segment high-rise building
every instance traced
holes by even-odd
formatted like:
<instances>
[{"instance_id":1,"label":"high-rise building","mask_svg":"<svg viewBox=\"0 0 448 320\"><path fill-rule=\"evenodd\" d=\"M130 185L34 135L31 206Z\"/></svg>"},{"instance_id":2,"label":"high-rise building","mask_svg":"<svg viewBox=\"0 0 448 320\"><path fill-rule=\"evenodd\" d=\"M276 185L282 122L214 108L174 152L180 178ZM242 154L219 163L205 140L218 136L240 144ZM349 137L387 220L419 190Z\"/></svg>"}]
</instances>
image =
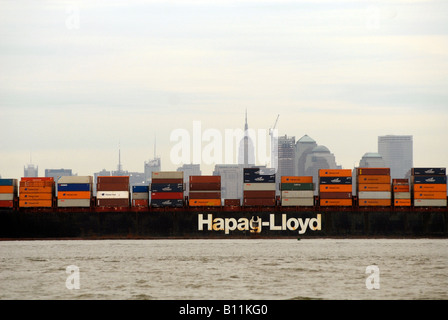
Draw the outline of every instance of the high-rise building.
<instances>
[{"instance_id":1,"label":"high-rise building","mask_svg":"<svg viewBox=\"0 0 448 320\"><path fill-rule=\"evenodd\" d=\"M161 171L161 161L160 157L155 157L154 159L147 161L144 162L144 171L145 179L146 183L150 183L152 178L152 172L159 171Z\"/></svg>"},{"instance_id":2,"label":"high-rise building","mask_svg":"<svg viewBox=\"0 0 448 320\"><path fill-rule=\"evenodd\" d=\"M249 135L249 131L247 117L247 111L246 109L244 136L242 140L240 141L238 159L238 164L241 164L247 167L253 166L255 163L255 157L254 144L252 140Z\"/></svg>"},{"instance_id":3,"label":"high-rise building","mask_svg":"<svg viewBox=\"0 0 448 320\"><path fill-rule=\"evenodd\" d=\"M305 176L313 176L313 180L317 187L318 184L318 174L320 169L340 169L341 167L336 164L335 156L330 151L326 146L319 145L314 148L307 154L305 162ZM314 191L316 195L319 189L316 187Z\"/></svg>"},{"instance_id":4,"label":"high-rise building","mask_svg":"<svg viewBox=\"0 0 448 320\"><path fill-rule=\"evenodd\" d=\"M381 168L386 167L386 164L383 158L379 153L372 152L368 152L363 155L363 156L359 163L359 167L364 168Z\"/></svg>"},{"instance_id":5,"label":"high-rise building","mask_svg":"<svg viewBox=\"0 0 448 320\"><path fill-rule=\"evenodd\" d=\"M33 164L29 164L25 167L24 168L24 177L38 177L38 166L36 166Z\"/></svg>"},{"instance_id":6,"label":"high-rise building","mask_svg":"<svg viewBox=\"0 0 448 320\"><path fill-rule=\"evenodd\" d=\"M45 177L52 177L57 181L59 177L64 176L72 176L72 169L45 169Z\"/></svg>"},{"instance_id":7,"label":"high-rise building","mask_svg":"<svg viewBox=\"0 0 448 320\"><path fill-rule=\"evenodd\" d=\"M292 176L295 172L294 168L295 158L295 137L289 137L287 135L278 137L278 172L277 177L285 176Z\"/></svg>"},{"instance_id":8,"label":"high-rise building","mask_svg":"<svg viewBox=\"0 0 448 320\"><path fill-rule=\"evenodd\" d=\"M227 199L241 199L243 195L243 164L216 164L214 170L213 175L217 175L221 176L221 197Z\"/></svg>"},{"instance_id":9,"label":"high-rise building","mask_svg":"<svg viewBox=\"0 0 448 320\"><path fill-rule=\"evenodd\" d=\"M409 171L413 166L413 135L387 135L385 136L378 136L378 152L383 158L385 162L386 167L389 167L391 171L391 178L404 178Z\"/></svg>"},{"instance_id":10,"label":"high-rise building","mask_svg":"<svg viewBox=\"0 0 448 320\"><path fill-rule=\"evenodd\" d=\"M294 175L301 176L305 176L305 164L307 155L312 152L312 151L317 145L316 141L308 136L309 135L305 135L299 139L296 143L295 150L295 156Z\"/></svg>"}]
</instances>

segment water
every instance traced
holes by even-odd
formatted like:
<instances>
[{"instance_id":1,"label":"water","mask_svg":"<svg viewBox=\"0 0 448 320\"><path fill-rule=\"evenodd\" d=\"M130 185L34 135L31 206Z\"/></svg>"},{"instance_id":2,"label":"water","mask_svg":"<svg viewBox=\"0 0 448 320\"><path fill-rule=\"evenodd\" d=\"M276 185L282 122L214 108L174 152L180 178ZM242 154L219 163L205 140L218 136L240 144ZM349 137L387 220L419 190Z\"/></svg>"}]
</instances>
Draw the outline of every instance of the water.
<instances>
[{"instance_id":1,"label":"water","mask_svg":"<svg viewBox=\"0 0 448 320\"><path fill-rule=\"evenodd\" d=\"M128 240L0 241L0 299L202 299L252 299L257 300L274 299L448 299L448 240L436 239L350 239L254 240ZM375 265L379 268L379 276L374 283L379 283L379 289L367 289L366 284L366 266ZM71 265L79 267L79 289L68 289L66 268ZM69 287L76 282L69 281Z\"/></svg>"}]
</instances>

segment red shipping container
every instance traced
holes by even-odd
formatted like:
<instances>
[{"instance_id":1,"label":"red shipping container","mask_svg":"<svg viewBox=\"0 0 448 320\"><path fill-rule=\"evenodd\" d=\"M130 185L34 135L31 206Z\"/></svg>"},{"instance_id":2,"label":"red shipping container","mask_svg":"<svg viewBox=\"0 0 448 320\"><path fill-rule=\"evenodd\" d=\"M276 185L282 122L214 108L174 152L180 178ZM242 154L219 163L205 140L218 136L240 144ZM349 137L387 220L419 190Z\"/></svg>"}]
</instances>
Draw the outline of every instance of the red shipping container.
<instances>
[{"instance_id":1,"label":"red shipping container","mask_svg":"<svg viewBox=\"0 0 448 320\"><path fill-rule=\"evenodd\" d=\"M12 208L13 206L14 201L10 200L0 200L0 207L8 207Z\"/></svg>"},{"instance_id":2,"label":"red shipping container","mask_svg":"<svg viewBox=\"0 0 448 320\"><path fill-rule=\"evenodd\" d=\"M129 176L98 176L97 179L97 183L100 184L129 184Z\"/></svg>"},{"instance_id":3,"label":"red shipping container","mask_svg":"<svg viewBox=\"0 0 448 320\"><path fill-rule=\"evenodd\" d=\"M97 205L101 207L128 207L129 205L129 199L98 199L97 201Z\"/></svg>"},{"instance_id":4,"label":"red shipping container","mask_svg":"<svg viewBox=\"0 0 448 320\"><path fill-rule=\"evenodd\" d=\"M221 183L217 183L215 182L213 183L190 183L190 191L220 191L221 189Z\"/></svg>"},{"instance_id":5,"label":"red shipping container","mask_svg":"<svg viewBox=\"0 0 448 320\"><path fill-rule=\"evenodd\" d=\"M390 168L357 168L357 175L390 175Z\"/></svg>"},{"instance_id":6,"label":"red shipping container","mask_svg":"<svg viewBox=\"0 0 448 320\"><path fill-rule=\"evenodd\" d=\"M352 197L352 193L350 192L320 192L319 197L322 199L351 199Z\"/></svg>"},{"instance_id":7,"label":"red shipping container","mask_svg":"<svg viewBox=\"0 0 448 320\"><path fill-rule=\"evenodd\" d=\"M145 199L136 199L132 200L132 206L137 207L148 207L149 205L149 201Z\"/></svg>"},{"instance_id":8,"label":"red shipping container","mask_svg":"<svg viewBox=\"0 0 448 320\"><path fill-rule=\"evenodd\" d=\"M156 199L154 200L161 199L183 199L183 192L155 192L151 193L151 199Z\"/></svg>"},{"instance_id":9,"label":"red shipping container","mask_svg":"<svg viewBox=\"0 0 448 320\"><path fill-rule=\"evenodd\" d=\"M157 178L153 178L151 182L152 183L156 184L157 183L161 183L159 184L165 183L169 183L176 184L185 182L182 180L184 179L171 179Z\"/></svg>"},{"instance_id":10,"label":"red shipping container","mask_svg":"<svg viewBox=\"0 0 448 320\"><path fill-rule=\"evenodd\" d=\"M244 198L247 199L254 199L271 198L275 198L276 191L244 191Z\"/></svg>"},{"instance_id":11,"label":"red shipping container","mask_svg":"<svg viewBox=\"0 0 448 320\"><path fill-rule=\"evenodd\" d=\"M101 183L97 184L97 191L129 191L129 184L125 183Z\"/></svg>"},{"instance_id":12,"label":"red shipping container","mask_svg":"<svg viewBox=\"0 0 448 320\"><path fill-rule=\"evenodd\" d=\"M221 183L221 176L212 176L208 175L210 176L190 176L189 178L189 182L192 183Z\"/></svg>"},{"instance_id":13,"label":"red shipping container","mask_svg":"<svg viewBox=\"0 0 448 320\"><path fill-rule=\"evenodd\" d=\"M274 206L275 204L275 198L270 199L272 198L266 199L267 198L261 199L259 199L247 198L243 200L245 206Z\"/></svg>"},{"instance_id":14,"label":"red shipping container","mask_svg":"<svg viewBox=\"0 0 448 320\"><path fill-rule=\"evenodd\" d=\"M192 199L220 199L221 197L221 192L215 192L217 191L208 192L194 191L189 193L189 198Z\"/></svg>"},{"instance_id":15,"label":"red shipping container","mask_svg":"<svg viewBox=\"0 0 448 320\"><path fill-rule=\"evenodd\" d=\"M240 199L225 199L224 201L224 205L227 206L240 206Z\"/></svg>"}]
</instances>

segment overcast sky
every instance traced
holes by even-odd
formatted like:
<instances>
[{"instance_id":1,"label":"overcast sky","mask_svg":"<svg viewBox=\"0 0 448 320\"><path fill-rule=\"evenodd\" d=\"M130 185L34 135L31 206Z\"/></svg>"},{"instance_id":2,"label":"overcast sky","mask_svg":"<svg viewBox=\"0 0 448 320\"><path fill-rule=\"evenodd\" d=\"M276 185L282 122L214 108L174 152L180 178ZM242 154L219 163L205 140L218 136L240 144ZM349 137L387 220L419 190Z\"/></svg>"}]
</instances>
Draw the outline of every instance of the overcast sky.
<instances>
[{"instance_id":1,"label":"overcast sky","mask_svg":"<svg viewBox=\"0 0 448 320\"><path fill-rule=\"evenodd\" d=\"M20 178L31 155L42 177L46 168L69 168L80 175L90 175L102 169L115 170L118 162L118 146L120 142L124 170L143 172L143 163L153 157L154 137L157 133L157 153L162 159L162 170L175 170L179 166L171 161L170 152L175 144L169 137L175 129L185 129L193 135L193 121L200 121L202 130L216 129L224 135L226 129L243 128L246 108L250 127L256 130L269 130L280 113L277 126L279 134L299 138L306 134L329 149L344 168L354 168L365 152L377 152L377 136L391 134L414 135L414 166L448 166L448 1L423 1L413 0L391 1L259 1L251 0L169 1L114 0L62 1L0 1L0 176ZM210 174L212 166L203 166L203 174Z\"/></svg>"}]
</instances>

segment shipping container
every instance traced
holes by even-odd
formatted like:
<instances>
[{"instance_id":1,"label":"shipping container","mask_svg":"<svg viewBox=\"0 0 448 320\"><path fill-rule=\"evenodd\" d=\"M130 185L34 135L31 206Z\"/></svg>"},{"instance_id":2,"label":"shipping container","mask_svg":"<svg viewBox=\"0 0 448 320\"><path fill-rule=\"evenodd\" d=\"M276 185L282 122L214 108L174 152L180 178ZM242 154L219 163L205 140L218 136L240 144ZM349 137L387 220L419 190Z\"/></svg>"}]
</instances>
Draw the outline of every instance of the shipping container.
<instances>
[{"instance_id":1,"label":"shipping container","mask_svg":"<svg viewBox=\"0 0 448 320\"><path fill-rule=\"evenodd\" d=\"M64 191L58 193L58 199L90 199L91 197L91 192L89 191Z\"/></svg>"},{"instance_id":2,"label":"shipping container","mask_svg":"<svg viewBox=\"0 0 448 320\"><path fill-rule=\"evenodd\" d=\"M0 179L0 186L17 186L18 184L18 180L16 179Z\"/></svg>"},{"instance_id":3,"label":"shipping container","mask_svg":"<svg viewBox=\"0 0 448 320\"><path fill-rule=\"evenodd\" d=\"M15 196L13 193L0 193L0 201L13 201Z\"/></svg>"},{"instance_id":4,"label":"shipping container","mask_svg":"<svg viewBox=\"0 0 448 320\"><path fill-rule=\"evenodd\" d=\"M102 207L128 207L129 205L129 199L97 199L97 206Z\"/></svg>"},{"instance_id":5,"label":"shipping container","mask_svg":"<svg viewBox=\"0 0 448 320\"><path fill-rule=\"evenodd\" d=\"M149 205L149 200L147 199L133 199L132 202L132 206L137 207L148 207Z\"/></svg>"},{"instance_id":6,"label":"shipping container","mask_svg":"<svg viewBox=\"0 0 448 320\"><path fill-rule=\"evenodd\" d=\"M213 183L190 183L190 191L205 191L203 190L212 191L220 191L221 189L221 183L211 182Z\"/></svg>"},{"instance_id":7,"label":"shipping container","mask_svg":"<svg viewBox=\"0 0 448 320\"><path fill-rule=\"evenodd\" d=\"M282 206L313 206L314 204L314 198L282 198L281 203Z\"/></svg>"},{"instance_id":8,"label":"shipping container","mask_svg":"<svg viewBox=\"0 0 448 320\"><path fill-rule=\"evenodd\" d=\"M10 200L0 200L0 207L5 208L13 208L14 206L14 201Z\"/></svg>"},{"instance_id":9,"label":"shipping container","mask_svg":"<svg viewBox=\"0 0 448 320\"><path fill-rule=\"evenodd\" d=\"M414 199L414 206L417 207L446 207L447 205L447 200L446 198L444 199Z\"/></svg>"},{"instance_id":10,"label":"shipping container","mask_svg":"<svg viewBox=\"0 0 448 320\"><path fill-rule=\"evenodd\" d=\"M152 183L151 186L151 192L183 192L184 190L183 183Z\"/></svg>"},{"instance_id":11,"label":"shipping container","mask_svg":"<svg viewBox=\"0 0 448 320\"><path fill-rule=\"evenodd\" d=\"M409 180L407 179L401 178L403 179L392 179L392 184L395 185L400 185L404 184L405 185L409 184Z\"/></svg>"},{"instance_id":12,"label":"shipping container","mask_svg":"<svg viewBox=\"0 0 448 320\"><path fill-rule=\"evenodd\" d=\"M57 180L58 184L92 184L93 182L93 177L91 176L62 176Z\"/></svg>"},{"instance_id":13,"label":"shipping container","mask_svg":"<svg viewBox=\"0 0 448 320\"><path fill-rule=\"evenodd\" d=\"M359 175L357 178L357 183L360 184L390 184L391 182L391 176L387 175Z\"/></svg>"},{"instance_id":14,"label":"shipping container","mask_svg":"<svg viewBox=\"0 0 448 320\"><path fill-rule=\"evenodd\" d=\"M358 187L358 192L365 191L391 191L391 184L381 184L370 183L366 184L359 184Z\"/></svg>"},{"instance_id":15,"label":"shipping container","mask_svg":"<svg viewBox=\"0 0 448 320\"><path fill-rule=\"evenodd\" d=\"M411 192L397 192L393 194L394 199L411 199Z\"/></svg>"},{"instance_id":16,"label":"shipping container","mask_svg":"<svg viewBox=\"0 0 448 320\"><path fill-rule=\"evenodd\" d=\"M157 208L166 207L183 207L183 200L181 199L151 199L151 207Z\"/></svg>"},{"instance_id":17,"label":"shipping container","mask_svg":"<svg viewBox=\"0 0 448 320\"><path fill-rule=\"evenodd\" d=\"M129 185L129 176L98 176L97 179L97 184L125 184Z\"/></svg>"},{"instance_id":18,"label":"shipping container","mask_svg":"<svg viewBox=\"0 0 448 320\"><path fill-rule=\"evenodd\" d=\"M243 170L244 176L249 175L272 175L276 173L276 169L274 168L260 168L256 167L258 168L243 168Z\"/></svg>"},{"instance_id":19,"label":"shipping container","mask_svg":"<svg viewBox=\"0 0 448 320\"><path fill-rule=\"evenodd\" d=\"M54 182L54 178L52 177L23 177L22 176L21 181L26 182Z\"/></svg>"},{"instance_id":20,"label":"shipping container","mask_svg":"<svg viewBox=\"0 0 448 320\"><path fill-rule=\"evenodd\" d=\"M314 198L314 191L310 190L295 191L291 191L287 190L288 191L281 191L281 197L284 198Z\"/></svg>"},{"instance_id":21,"label":"shipping container","mask_svg":"<svg viewBox=\"0 0 448 320\"><path fill-rule=\"evenodd\" d=\"M151 200L154 199L154 200L169 199L178 199L182 200L183 198L183 192L155 192L151 193Z\"/></svg>"},{"instance_id":22,"label":"shipping container","mask_svg":"<svg viewBox=\"0 0 448 320\"><path fill-rule=\"evenodd\" d=\"M274 190L275 192L276 188L276 184L274 183L244 183L243 186L243 190L252 191L261 191L266 190L264 191Z\"/></svg>"},{"instance_id":23,"label":"shipping container","mask_svg":"<svg viewBox=\"0 0 448 320\"><path fill-rule=\"evenodd\" d=\"M28 180L26 181L20 181L19 183L19 187L45 187L54 188L54 182L52 181L32 181Z\"/></svg>"},{"instance_id":24,"label":"shipping container","mask_svg":"<svg viewBox=\"0 0 448 320\"><path fill-rule=\"evenodd\" d=\"M189 199L189 205L192 206L221 206L221 199Z\"/></svg>"},{"instance_id":25,"label":"shipping container","mask_svg":"<svg viewBox=\"0 0 448 320\"><path fill-rule=\"evenodd\" d=\"M244 183L275 183L275 175L247 175L245 176L244 177Z\"/></svg>"},{"instance_id":26,"label":"shipping container","mask_svg":"<svg viewBox=\"0 0 448 320\"><path fill-rule=\"evenodd\" d=\"M12 185L8 186L4 186L0 185L0 193L13 193L18 189Z\"/></svg>"},{"instance_id":27,"label":"shipping container","mask_svg":"<svg viewBox=\"0 0 448 320\"><path fill-rule=\"evenodd\" d=\"M275 198L264 198L259 199L247 198L243 200L244 206L275 206Z\"/></svg>"},{"instance_id":28,"label":"shipping container","mask_svg":"<svg viewBox=\"0 0 448 320\"><path fill-rule=\"evenodd\" d=\"M37 200L29 199L31 200L19 198L19 207L52 207L52 200Z\"/></svg>"},{"instance_id":29,"label":"shipping container","mask_svg":"<svg viewBox=\"0 0 448 320\"><path fill-rule=\"evenodd\" d=\"M320 199L320 206L352 206L352 199Z\"/></svg>"},{"instance_id":30,"label":"shipping container","mask_svg":"<svg viewBox=\"0 0 448 320\"><path fill-rule=\"evenodd\" d=\"M97 199L128 199L129 197L129 192L127 191L98 191L97 194Z\"/></svg>"},{"instance_id":31,"label":"shipping container","mask_svg":"<svg viewBox=\"0 0 448 320\"><path fill-rule=\"evenodd\" d=\"M280 190L314 190L314 183L281 183L280 186Z\"/></svg>"},{"instance_id":32,"label":"shipping container","mask_svg":"<svg viewBox=\"0 0 448 320\"><path fill-rule=\"evenodd\" d=\"M412 168L411 171L411 175L414 176L422 175L425 176L432 176L430 175L440 176L438 175L446 176L446 168Z\"/></svg>"},{"instance_id":33,"label":"shipping container","mask_svg":"<svg viewBox=\"0 0 448 320\"><path fill-rule=\"evenodd\" d=\"M359 206L391 206L391 199L359 199Z\"/></svg>"},{"instance_id":34,"label":"shipping container","mask_svg":"<svg viewBox=\"0 0 448 320\"><path fill-rule=\"evenodd\" d=\"M446 184L447 182L447 177L445 176L412 176L411 179L412 183L415 184Z\"/></svg>"},{"instance_id":35,"label":"shipping container","mask_svg":"<svg viewBox=\"0 0 448 320\"><path fill-rule=\"evenodd\" d=\"M224 205L227 206L240 206L241 202L240 199L224 199Z\"/></svg>"},{"instance_id":36,"label":"shipping container","mask_svg":"<svg viewBox=\"0 0 448 320\"><path fill-rule=\"evenodd\" d=\"M394 206L411 206L411 199L395 199L394 202Z\"/></svg>"},{"instance_id":37,"label":"shipping container","mask_svg":"<svg viewBox=\"0 0 448 320\"><path fill-rule=\"evenodd\" d=\"M129 184L125 183L101 183L97 184L97 191L129 191Z\"/></svg>"},{"instance_id":38,"label":"shipping container","mask_svg":"<svg viewBox=\"0 0 448 320\"><path fill-rule=\"evenodd\" d=\"M446 199L447 197L447 193L445 192L431 192L415 191L414 194L414 199Z\"/></svg>"},{"instance_id":39,"label":"shipping container","mask_svg":"<svg viewBox=\"0 0 448 320\"><path fill-rule=\"evenodd\" d=\"M282 176L281 179L281 183L313 183L313 177L311 176Z\"/></svg>"},{"instance_id":40,"label":"shipping container","mask_svg":"<svg viewBox=\"0 0 448 320\"><path fill-rule=\"evenodd\" d=\"M446 194L447 189L447 185L445 184L414 184L413 188L414 192L419 191L428 191L441 192L445 192Z\"/></svg>"},{"instance_id":41,"label":"shipping container","mask_svg":"<svg viewBox=\"0 0 448 320\"><path fill-rule=\"evenodd\" d=\"M357 176L364 175L383 175L390 176L390 168L356 168L356 170Z\"/></svg>"},{"instance_id":42,"label":"shipping container","mask_svg":"<svg viewBox=\"0 0 448 320\"><path fill-rule=\"evenodd\" d=\"M58 192L65 191L91 191L92 189L92 185L88 183L72 183L68 184L64 183L62 184L58 184L57 186Z\"/></svg>"},{"instance_id":43,"label":"shipping container","mask_svg":"<svg viewBox=\"0 0 448 320\"><path fill-rule=\"evenodd\" d=\"M391 192L383 191L360 191L358 194L358 199L391 199Z\"/></svg>"},{"instance_id":44,"label":"shipping container","mask_svg":"<svg viewBox=\"0 0 448 320\"><path fill-rule=\"evenodd\" d=\"M352 185L342 185L331 184L327 185L320 185L319 187L319 191L322 192L352 192Z\"/></svg>"},{"instance_id":45,"label":"shipping container","mask_svg":"<svg viewBox=\"0 0 448 320\"><path fill-rule=\"evenodd\" d=\"M152 184L182 184L184 183L183 179L163 179L153 178L151 181Z\"/></svg>"},{"instance_id":46,"label":"shipping container","mask_svg":"<svg viewBox=\"0 0 448 320\"><path fill-rule=\"evenodd\" d=\"M404 184L402 185L393 185L393 191L396 192L409 192L410 190L410 186L408 185L404 185Z\"/></svg>"},{"instance_id":47,"label":"shipping container","mask_svg":"<svg viewBox=\"0 0 448 320\"><path fill-rule=\"evenodd\" d=\"M20 194L27 193L53 193L53 187L51 186L41 186L37 187L19 187L19 192Z\"/></svg>"},{"instance_id":48,"label":"shipping container","mask_svg":"<svg viewBox=\"0 0 448 320\"><path fill-rule=\"evenodd\" d=\"M200 175L202 176L190 176L189 178L189 182L192 183L221 183L221 176L217 176L209 175L210 176L204 175Z\"/></svg>"},{"instance_id":49,"label":"shipping container","mask_svg":"<svg viewBox=\"0 0 448 320\"><path fill-rule=\"evenodd\" d=\"M275 195L276 191L249 191L245 190L244 192L243 190L243 197L246 198L260 199L261 198L275 198Z\"/></svg>"},{"instance_id":50,"label":"shipping container","mask_svg":"<svg viewBox=\"0 0 448 320\"><path fill-rule=\"evenodd\" d=\"M58 207L90 207L91 201L91 199L58 199L57 203Z\"/></svg>"},{"instance_id":51,"label":"shipping container","mask_svg":"<svg viewBox=\"0 0 448 320\"><path fill-rule=\"evenodd\" d=\"M352 177L340 177L322 176L324 177L319 177L319 184L352 184Z\"/></svg>"},{"instance_id":52,"label":"shipping container","mask_svg":"<svg viewBox=\"0 0 448 320\"><path fill-rule=\"evenodd\" d=\"M189 193L189 198L192 199L221 199L221 192L213 191L193 191Z\"/></svg>"},{"instance_id":53,"label":"shipping container","mask_svg":"<svg viewBox=\"0 0 448 320\"><path fill-rule=\"evenodd\" d=\"M352 192L321 192L318 196L322 199L352 199Z\"/></svg>"},{"instance_id":54,"label":"shipping container","mask_svg":"<svg viewBox=\"0 0 448 320\"><path fill-rule=\"evenodd\" d=\"M319 172L319 177L325 176L342 177L351 177L352 175L352 171L349 169L320 169Z\"/></svg>"},{"instance_id":55,"label":"shipping container","mask_svg":"<svg viewBox=\"0 0 448 320\"><path fill-rule=\"evenodd\" d=\"M157 172L152 172L152 179L182 179L182 183L183 182L183 178L184 176L183 171L159 171Z\"/></svg>"},{"instance_id":56,"label":"shipping container","mask_svg":"<svg viewBox=\"0 0 448 320\"><path fill-rule=\"evenodd\" d=\"M149 195L149 186L145 185L145 186L138 185L134 185L133 187L132 185L132 192L135 193L148 193Z\"/></svg>"},{"instance_id":57,"label":"shipping container","mask_svg":"<svg viewBox=\"0 0 448 320\"><path fill-rule=\"evenodd\" d=\"M53 194L51 193L22 193L24 194L20 194L20 199L24 199L25 200L29 199L36 200L50 200L53 198Z\"/></svg>"},{"instance_id":58,"label":"shipping container","mask_svg":"<svg viewBox=\"0 0 448 320\"><path fill-rule=\"evenodd\" d=\"M132 193L132 199L135 200L149 200L149 193L144 192L146 193L136 192L138 193Z\"/></svg>"}]
</instances>

